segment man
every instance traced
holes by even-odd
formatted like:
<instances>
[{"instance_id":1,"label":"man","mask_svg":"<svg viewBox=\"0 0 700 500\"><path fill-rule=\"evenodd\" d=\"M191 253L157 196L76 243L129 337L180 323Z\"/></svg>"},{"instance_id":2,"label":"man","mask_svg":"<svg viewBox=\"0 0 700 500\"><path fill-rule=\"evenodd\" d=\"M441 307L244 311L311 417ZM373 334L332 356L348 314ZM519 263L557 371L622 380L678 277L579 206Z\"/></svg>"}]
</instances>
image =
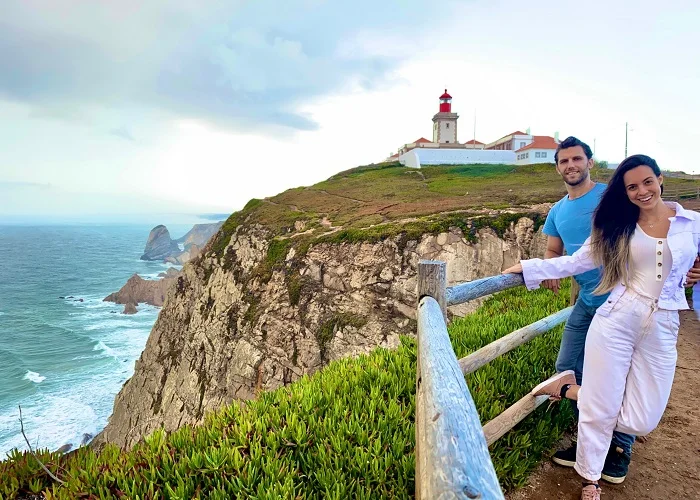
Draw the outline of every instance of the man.
<instances>
[{"instance_id":1,"label":"man","mask_svg":"<svg viewBox=\"0 0 700 500\"><path fill-rule=\"evenodd\" d=\"M591 232L592 216L607 185L591 181L590 170L593 166L592 152L589 146L575 137L569 137L558 145L555 155L556 170L563 178L568 194L556 203L549 212L543 230L548 237L545 258L559 257L565 252L570 255L580 248ZM565 327L556 364L556 371L574 370L578 384L581 384L586 336L591 322L597 308L604 303L608 295L594 295L593 291L599 285L600 273L598 269L574 276L580 287L579 296ZM615 484L622 483L626 478L635 436L614 432L611 444L602 474L602 479ZM576 443L569 448L557 451L552 458L555 463L572 468L576 460ZM688 286L692 286L700 275L700 265L696 259L695 267L688 274ZM559 288L559 280L548 280L542 285L556 293ZM578 416L576 404L573 400L574 413Z\"/></svg>"}]
</instances>

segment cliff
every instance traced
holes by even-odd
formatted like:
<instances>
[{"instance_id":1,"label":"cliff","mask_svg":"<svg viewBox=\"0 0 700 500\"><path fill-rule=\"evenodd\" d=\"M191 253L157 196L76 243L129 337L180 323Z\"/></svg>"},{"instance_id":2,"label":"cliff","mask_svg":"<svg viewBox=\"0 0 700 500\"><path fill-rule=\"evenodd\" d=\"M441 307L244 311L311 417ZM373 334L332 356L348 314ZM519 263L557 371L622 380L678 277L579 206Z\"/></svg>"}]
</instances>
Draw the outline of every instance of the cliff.
<instances>
[{"instance_id":1,"label":"cliff","mask_svg":"<svg viewBox=\"0 0 700 500\"><path fill-rule=\"evenodd\" d=\"M173 241L167 228L163 225L158 225L151 230L144 250L144 254L139 258L142 260L146 260L150 261L157 260L163 260L172 255L177 256L180 252L177 242Z\"/></svg>"},{"instance_id":2,"label":"cliff","mask_svg":"<svg viewBox=\"0 0 700 500\"><path fill-rule=\"evenodd\" d=\"M103 301L112 302L119 304L132 304L135 308L129 308L131 314L136 312L135 306L141 303L145 303L156 306L162 306L165 300L166 293L169 286L180 274L176 272L168 272L167 274L161 273L164 276L158 280L146 280L142 278L137 274L132 275L123 287L118 291L107 296Z\"/></svg>"},{"instance_id":3,"label":"cliff","mask_svg":"<svg viewBox=\"0 0 700 500\"><path fill-rule=\"evenodd\" d=\"M150 233L141 260L159 260L172 263L178 265L182 265L198 256L202 248L208 241L219 229L224 222L215 222L217 223L196 224L184 235L180 238L173 240L166 226L160 225L153 228ZM180 250L179 243L183 244L184 250Z\"/></svg>"},{"instance_id":4,"label":"cliff","mask_svg":"<svg viewBox=\"0 0 700 500\"><path fill-rule=\"evenodd\" d=\"M444 171L425 169L421 173L397 166L391 169L390 181L380 186L373 177L383 169L345 172L319 185L289 191L267 200L253 200L240 212L233 214L195 260L189 262L167 291L165 302L133 375L118 394L108 425L93 443L112 442L126 449L158 427L172 430L188 423L201 423L204 413L236 399L252 399L261 391L276 388L316 371L332 360L368 352L379 346L396 347L401 334L415 334L416 270L419 259L440 259L448 262L448 282L453 283L496 274L519 259L543 254L545 240L539 229L550 203L560 197L561 183L549 169L533 170L537 175L529 181L539 190L535 197L517 176L481 180L484 192L500 183L503 195L516 201L511 209L487 208L489 204L503 204L502 197L465 196L466 189L454 180L442 188L460 193L434 197L425 187L431 174L438 178ZM416 187L420 200L400 200L408 195L401 183ZM520 186L519 192L505 188L511 182ZM543 180L560 189L542 189ZM516 203L524 195L529 203ZM457 314L468 312L462 305Z\"/></svg>"},{"instance_id":5,"label":"cliff","mask_svg":"<svg viewBox=\"0 0 700 500\"><path fill-rule=\"evenodd\" d=\"M222 226L223 222L218 222L214 223L195 224L190 231L189 231L183 236L174 241L178 243L182 243L186 250L191 245L195 245L200 248L204 246L208 241L219 229Z\"/></svg>"}]
</instances>

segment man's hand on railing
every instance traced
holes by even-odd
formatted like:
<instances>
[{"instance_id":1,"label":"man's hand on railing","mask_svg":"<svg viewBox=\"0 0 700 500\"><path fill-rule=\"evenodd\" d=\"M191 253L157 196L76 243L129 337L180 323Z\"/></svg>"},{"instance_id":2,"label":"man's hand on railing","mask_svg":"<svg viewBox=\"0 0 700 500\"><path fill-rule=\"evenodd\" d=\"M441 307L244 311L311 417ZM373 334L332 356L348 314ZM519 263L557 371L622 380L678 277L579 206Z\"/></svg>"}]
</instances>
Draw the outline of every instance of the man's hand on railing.
<instances>
[{"instance_id":1,"label":"man's hand on railing","mask_svg":"<svg viewBox=\"0 0 700 500\"><path fill-rule=\"evenodd\" d=\"M560 284L560 280L558 279L547 279L549 280L544 280L541 284L542 287L550 290L555 293L555 294L559 292Z\"/></svg>"},{"instance_id":2,"label":"man's hand on railing","mask_svg":"<svg viewBox=\"0 0 700 500\"><path fill-rule=\"evenodd\" d=\"M508 268L501 273L503 274L519 274L523 272L522 264L520 263L515 264L515 265Z\"/></svg>"},{"instance_id":3,"label":"man's hand on railing","mask_svg":"<svg viewBox=\"0 0 700 500\"><path fill-rule=\"evenodd\" d=\"M690 288L700 281L700 257L696 256L693 267L688 271L687 276L687 280L685 286Z\"/></svg>"}]
</instances>

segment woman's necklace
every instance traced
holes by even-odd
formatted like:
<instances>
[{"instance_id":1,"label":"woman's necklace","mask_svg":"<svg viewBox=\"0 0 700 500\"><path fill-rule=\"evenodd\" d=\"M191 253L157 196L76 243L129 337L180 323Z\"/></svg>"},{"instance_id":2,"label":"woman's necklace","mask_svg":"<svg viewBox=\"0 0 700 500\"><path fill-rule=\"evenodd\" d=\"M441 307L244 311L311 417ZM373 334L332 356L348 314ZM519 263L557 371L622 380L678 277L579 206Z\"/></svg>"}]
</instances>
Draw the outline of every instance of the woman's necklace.
<instances>
[{"instance_id":1,"label":"woman's necklace","mask_svg":"<svg viewBox=\"0 0 700 500\"><path fill-rule=\"evenodd\" d=\"M653 220L653 222L645 221L640 221L642 224L648 226L649 228L653 228L655 224L657 224L661 221L667 218L663 216L659 218Z\"/></svg>"},{"instance_id":2,"label":"woman's necklace","mask_svg":"<svg viewBox=\"0 0 700 500\"><path fill-rule=\"evenodd\" d=\"M655 224L657 224L661 219L657 219L656 221L655 219L653 223L649 222L644 222L643 224L649 227L649 228L653 228Z\"/></svg>"}]
</instances>

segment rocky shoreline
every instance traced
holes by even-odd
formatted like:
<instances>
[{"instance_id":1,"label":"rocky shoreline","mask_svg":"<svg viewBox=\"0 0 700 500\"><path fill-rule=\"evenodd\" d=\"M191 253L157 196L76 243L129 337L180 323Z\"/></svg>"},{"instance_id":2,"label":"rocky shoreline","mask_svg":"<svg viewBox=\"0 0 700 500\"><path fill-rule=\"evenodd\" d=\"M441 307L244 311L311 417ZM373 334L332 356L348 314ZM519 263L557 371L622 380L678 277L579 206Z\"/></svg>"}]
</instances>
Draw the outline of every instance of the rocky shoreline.
<instances>
[{"instance_id":1,"label":"rocky shoreline","mask_svg":"<svg viewBox=\"0 0 700 500\"><path fill-rule=\"evenodd\" d=\"M192 229L179 239L173 240L166 226L160 225L153 228L150 233L143 254L139 259L150 261L161 261L181 265L198 256L202 248L211 237L216 233L224 222L220 222L205 224L195 224ZM179 245L183 246L182 250Z\"/></svg>"},{"instance_id":2,"label":"rocky shoreline","mask_svg":"<svg viewBox=\"0 0 700 500\"><path fill-rule=\"evenodd\" d=\"M158 225L150 231L141 260L154 261L160 261L177 265L183 265L199 255L201 249L218 230L224 222L218 222L207 224L196 224L183 237L173 241L166 226ZM103 301L125 305L122 314L134 314L138 312L137 306L142 303L159 307L163 305L167 290L171 282L181 276L181 271L170 267L166 272L160 273L157 280L147 280L136 274L132 275L126 283L117 291L105 297ZM184 249L179 248L182 243Z\"/></svg>"}]
</instances>

